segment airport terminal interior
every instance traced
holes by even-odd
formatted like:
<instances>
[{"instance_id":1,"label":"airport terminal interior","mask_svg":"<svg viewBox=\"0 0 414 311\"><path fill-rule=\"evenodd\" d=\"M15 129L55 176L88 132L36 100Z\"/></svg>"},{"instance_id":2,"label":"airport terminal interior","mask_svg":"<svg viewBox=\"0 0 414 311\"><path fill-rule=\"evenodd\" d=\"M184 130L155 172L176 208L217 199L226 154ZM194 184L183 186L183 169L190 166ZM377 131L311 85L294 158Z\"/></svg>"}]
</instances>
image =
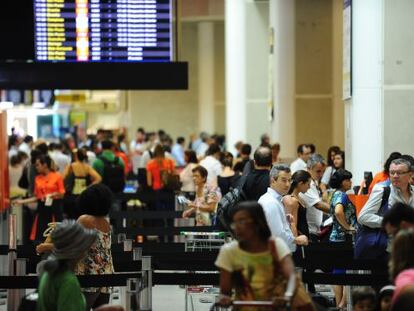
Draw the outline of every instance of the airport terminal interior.
<instances>
[{"instance_id":1,"label":"airport terminal interior","mask_svg":"<svg viewBox=\"0 0 414 311\"><path fill-rule=\"evenodd\" d=\"M297 310L397 311L414 310L414 136L411 132L414 118L414 0L5 0L0 3L0 262L0 310L142 311Z\"/></svg>"}]
</instances>

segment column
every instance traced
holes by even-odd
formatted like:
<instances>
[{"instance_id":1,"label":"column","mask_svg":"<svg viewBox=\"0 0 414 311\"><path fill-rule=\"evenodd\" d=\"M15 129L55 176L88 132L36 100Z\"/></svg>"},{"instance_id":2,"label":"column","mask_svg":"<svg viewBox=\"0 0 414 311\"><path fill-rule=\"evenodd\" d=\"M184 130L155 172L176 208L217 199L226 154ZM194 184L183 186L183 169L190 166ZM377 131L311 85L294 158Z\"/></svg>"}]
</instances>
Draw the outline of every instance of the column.
<instances>
[{"instance_id":1,"label":"column","mask_svg":"<svg viewBox=\"0 0 414 311\"><path fill-rule=\"evenodd\" d=\"M345 141L344 111L345 111L342 93L342 76L343 66L342 62L343 52L342 53L343 45L342 41L343 37L342 33L343 29L343 0L334 0L332 4L332 22L333 26L332 33L332 55L333 59L332 72L332 128L332 145L337 145L341 147L341 149L345 147L344 139Z\"/></svg>"},{"instance_id":2,"label":"column","mask_svg":"<svg viewBox=\"0 0 414 311\"><path fill-rule=\"evenodd\" d=\"M229 151L234 152L234 145L238 140L246 141L246 59L245 55L246 43L245 36L246 22L245 1L239 0L225 0L225 69L226 79L225 83L226 97L226 140Z\"/></svg>"},{"instance_id":3,"label":"column","mask_svg":"<svg viewBox=\"0 0 414 311\"><path fill-rule=\"evenodd\" d=\"M199 90L198 95L198 117L199 131L204 131L210 134L213 134L215 130L214 115L215 103L214 80L214 68L215 64L214 59L214 22L200 22L198 25L198 87Z\"/></svg>"},{"instance_id":4,"label":"column","mask_svg":"<svg viewBox=\"0 0 414 311\"><path fill-rule=\"evenodd\" d=\"M295 1L275 0L270 0L270 7L269 11L270 25L273 29L274 33L274 50L272 59L273 77L273 95L274 115L271 127L271 140L281 143L281 158L292 158L296 155L295 136L295 34Z\"/></svg>"},{"instance_id":5,"label":"column","mask_svg":"<svg viewBox=\"0 0 414 311\"><path fill-rule=\"evenodd\" d=\"M345 115L347 167L353 173L355 183L359 183L363 178L363 171L371 171L376 172L380 171L384 160L384 135L383 131L384 125L383 110L384 96L383 98L384 42L383 28L384 24L384 0L378 0L352 1L352 100L347 102L346 117Z\"/></svg>"}]
</instances>

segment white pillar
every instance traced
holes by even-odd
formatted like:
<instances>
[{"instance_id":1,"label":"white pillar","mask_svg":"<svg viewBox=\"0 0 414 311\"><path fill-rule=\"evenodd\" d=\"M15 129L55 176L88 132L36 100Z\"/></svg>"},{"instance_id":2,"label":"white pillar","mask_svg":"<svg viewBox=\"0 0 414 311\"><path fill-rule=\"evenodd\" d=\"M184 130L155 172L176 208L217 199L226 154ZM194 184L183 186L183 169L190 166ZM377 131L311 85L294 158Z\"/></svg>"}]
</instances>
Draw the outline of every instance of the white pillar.
<instances>
[{"instance_id":1,"label":"white pillar","mask_svg":"<svg viewBox=\"0 0 414 311\"><path fill-rule=\"evenodd\" d=\"M272 141L278 141L281 145L281 158L293 158L296 154L295 137L295 100L294 96L295 92L295 1L277 0L270 0L270 7L269 11L270 27L273 27L274 35L273 75L274 93L273 99L274 111L274 118L272 124L271 137Z\"/></svg>"},{"instance_id":2,"label":"white pillar","mask_svg":"<svg viewBox=\"0 0 414 311\"><path fill-rule=\"evenodd\" d=\"M383 19L384 13L384 0L352 1L352 94L352 100L346 112L346 138L347 168L352 171L356 183L362 180L364 171L371 171L376 172L380 171L384 160L383 143L384 139L383 100L384 38L383 31L384 23Z\"/></svg>"},{"instance_id":3,"label":"white pillar","mask_svg":"<svg viewBox=\"0 0 414 311\"><path fill-rule=\"evenodd\" d=\"M245 52L246 46L245 37L246 23L245 0L225 0L225 68L226 80L225 84L226 92L226 136L227 146L230 151L234 153L234 145L238 140L246 141L246 61Z\"/></svg>"},{"instance_id":4,"label":"white pillar","mask_svg":"<svg viewBox=\"0 0 414 311\"><path fill-rule=\"evenodd\" d=\"M204 131L210 134L213 134L215 130L215 110L214 73L214 68L215 64L214 59L214 22L200 22L198 26L198 105L199 109L198 118L199 131Z\"/></svg>"}]
</instances>

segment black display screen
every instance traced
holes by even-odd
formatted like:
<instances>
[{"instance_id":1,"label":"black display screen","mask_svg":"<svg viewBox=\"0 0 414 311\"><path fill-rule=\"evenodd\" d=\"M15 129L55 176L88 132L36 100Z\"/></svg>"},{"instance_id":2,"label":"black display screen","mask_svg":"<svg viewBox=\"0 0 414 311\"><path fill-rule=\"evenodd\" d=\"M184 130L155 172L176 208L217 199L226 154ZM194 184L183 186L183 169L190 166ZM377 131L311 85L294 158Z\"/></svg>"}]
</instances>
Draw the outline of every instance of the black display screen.
<instances>
[{"instance_id":1,"label":"black display screen","mask_svg":"<svg viewBox=\"0 0 414 311\"><path fill-rule=\"evenodd\" d=\"M35 55L35 60L41 62L55 61L80 62L126 62L130 61L137 62L164 62L172 61L172 5L170 0L33 0L34 7Z\"/></svg>"}]
</instances>

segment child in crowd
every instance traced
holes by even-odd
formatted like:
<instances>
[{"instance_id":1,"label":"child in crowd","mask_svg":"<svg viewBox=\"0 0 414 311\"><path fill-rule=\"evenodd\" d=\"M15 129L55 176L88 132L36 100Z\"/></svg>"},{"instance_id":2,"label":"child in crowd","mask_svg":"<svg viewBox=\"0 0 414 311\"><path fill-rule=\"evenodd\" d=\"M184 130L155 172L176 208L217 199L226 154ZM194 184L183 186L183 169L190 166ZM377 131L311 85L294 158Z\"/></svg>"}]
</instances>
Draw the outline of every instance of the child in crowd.
<instances>
[{"instance_id":1,"label":"child in crowd","mask_svg":"<svg viewBox=\"0 0 414 311\"><path fill-rule=\"evenodd\" d=\"M385 286L380 290L377 302L377 311L390 311L392 298L394 291L395 287L392 285L389 285Z\"/></svg>"},{"instance_id":2,"label":"child in crowd","mask_svg":"<svg viewBox=\"0 0 414 311\"><path fill-rule=\"evenodd\" d=\"M235 299L251 301L269 301L284 295L286 281L294 272L294 266L289 249L283 240L279 238L272 237L261 205L253 201L247 201L241 203L231 211L232 227L237 238L238 239L227 244L222 247L215 263L220 269L220 289L221 295L218 303L222 306L231 306L233 288L235 291ZM306 293L301 282L297 279L295 295L292 300L292 310L315 310L310 298ZM261 308L248 308L253 311L264 310Z\"/></svg>"},{"instance_id":3,"label":"child in crowd","mask_svg":"<svg viewBox=\"0 0 414 311\"><path fill-rule=\"evenodd\" d=\"M374 311L375 307L375 303L376 297L375 291L370 287L356 287L352 292L352 297L353 311Z\"/></svg>"}]
</instances>

